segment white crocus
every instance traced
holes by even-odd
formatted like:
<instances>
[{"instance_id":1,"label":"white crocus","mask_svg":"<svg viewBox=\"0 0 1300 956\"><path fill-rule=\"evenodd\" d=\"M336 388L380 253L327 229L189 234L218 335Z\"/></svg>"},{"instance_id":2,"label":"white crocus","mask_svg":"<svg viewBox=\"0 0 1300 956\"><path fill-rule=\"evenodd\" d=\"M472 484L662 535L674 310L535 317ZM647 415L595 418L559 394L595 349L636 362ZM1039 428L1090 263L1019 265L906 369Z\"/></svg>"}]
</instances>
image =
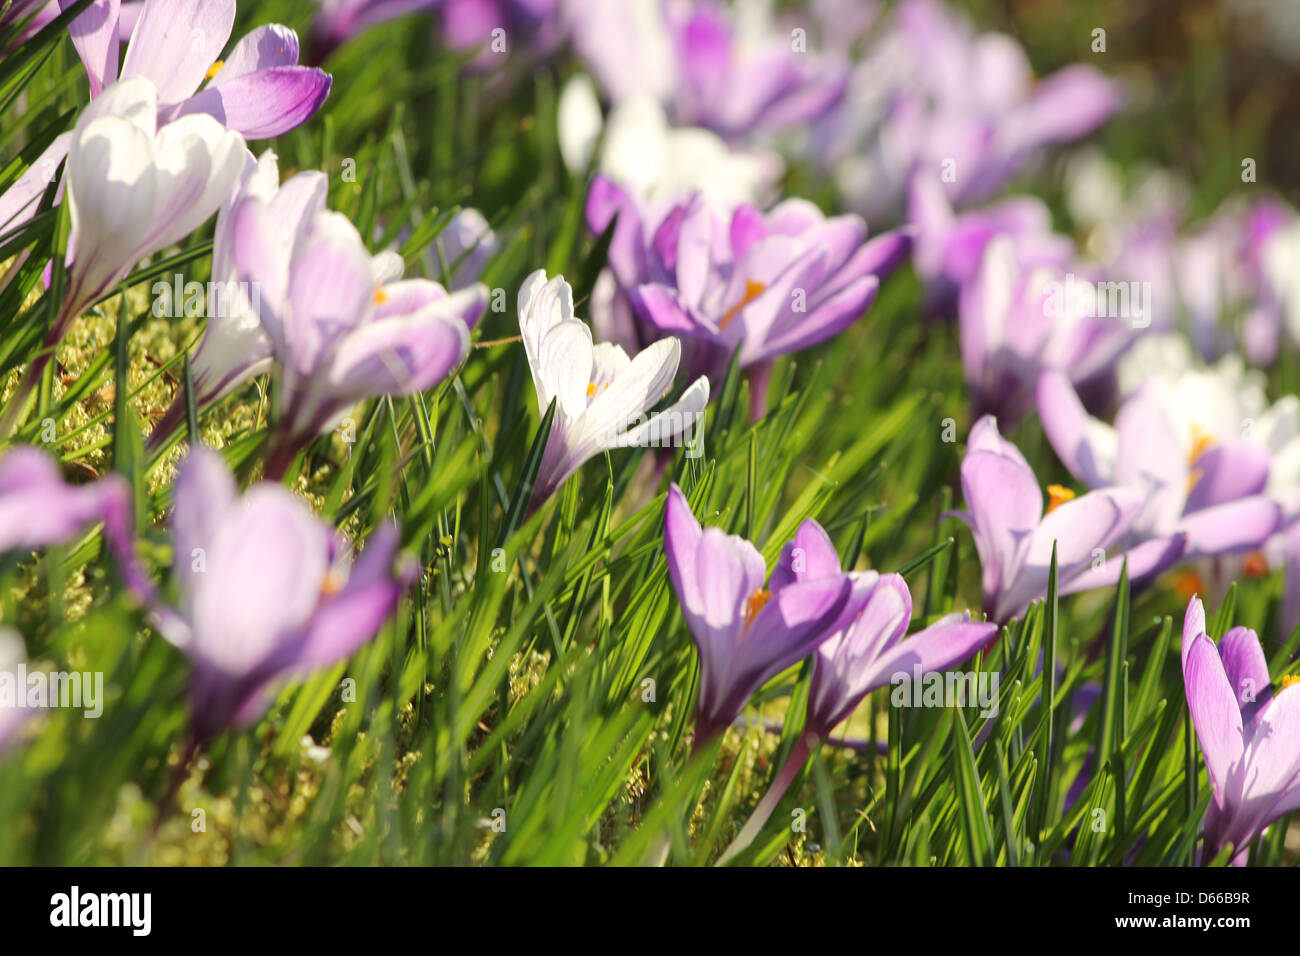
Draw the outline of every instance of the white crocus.
<instances>
[{"instance_id":1,"label":"white crocus","mask_svg":"<svg viewBox=\"0 0 1300 956\"><path fill-rule=\"evenodd\" d=\"M690 385L672 406L647 418L649 409L668 395L680 361L681 345L675 338L659 339L631 359L621 347L610 343L593 343L591 329L574 315L572 289L561 275L548 280L544 270L535 271L525 280L517 297L520 329L537 396L539 411L543 416L554 399L557 407L531 502L535 508L559 488L583 463L608 448L647 445L688 444L703 412L709 397L708 380L702 376ZM698 454L698 445L690 445L693 453Z\"/></svg>"}]
</instances>

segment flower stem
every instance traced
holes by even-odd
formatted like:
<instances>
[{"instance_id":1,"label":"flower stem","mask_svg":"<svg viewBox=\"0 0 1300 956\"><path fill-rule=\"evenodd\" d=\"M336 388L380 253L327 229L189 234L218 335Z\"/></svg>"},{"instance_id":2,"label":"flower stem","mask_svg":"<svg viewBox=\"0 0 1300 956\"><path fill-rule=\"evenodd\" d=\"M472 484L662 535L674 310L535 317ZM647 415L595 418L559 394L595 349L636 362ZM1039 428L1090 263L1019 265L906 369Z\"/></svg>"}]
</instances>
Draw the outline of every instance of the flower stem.
<instances>
[{"instance_id":1,"label":"flower stem","mask_svg":"<svg viewBox=\"0 0 1300 956\"><path fill-rule=\"evenodd\" d=\"M749 846L758 835L776 808L788 788L811 754L813 746L820 742L820 737L804 732L800 737L789 756L774 779L769 789L732 843L728 846L715 865L722 866Z\"/></svg>"}]
</instances>

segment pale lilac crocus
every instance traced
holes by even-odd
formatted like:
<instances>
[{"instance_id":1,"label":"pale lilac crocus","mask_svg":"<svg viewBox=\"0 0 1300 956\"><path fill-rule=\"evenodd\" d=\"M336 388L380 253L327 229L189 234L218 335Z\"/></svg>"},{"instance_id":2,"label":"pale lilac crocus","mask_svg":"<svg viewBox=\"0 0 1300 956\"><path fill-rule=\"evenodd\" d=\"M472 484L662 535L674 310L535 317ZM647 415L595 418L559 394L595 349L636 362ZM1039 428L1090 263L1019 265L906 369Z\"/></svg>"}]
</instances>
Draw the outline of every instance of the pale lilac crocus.
<instances>
[{"instance_id":1,"label":"pale lilac crocus","mask_svg":"<svg viewBox=\"0 0 1300 956\"><path fill-rule=\"evenodd\" d=\"M638 317L661 334L676 335L691 342L691 372L709 376L715 388L720 386L733 353L752 378L751 412L756 418L764 407L766 378L776 357L808 348L832 338L862 316L875 299L881 278L898 264L911 246L907 233L891 232L868 240L865 222L853 215L826 218L810 201L787 199L765 214L748 203L731 208L696 194L673 207L644 250L650 280L630 291L630 301Z\"/></svg>"},{"instance_id":2,"label":"pale lilac crocus","mask_svg":"<svg viewBox=\"0 0 1300 956\"><path fill-rule=\"evenodd\" d=\"M997 634L996 624L971 621L968 613L950 614L904 641L913 609L910 593L901 575L850 571L845 574L852 586L851 596L825 638L816 647L804 728L764 797L718 863L724 863L752 843L813 751L874 689L911 680L917 675L941 672L974 654ZM826 532L812 519L805 521L784 549L772 577L772 588L794 582L831 578L840 573L839 559Z\"/></svg>"},{"instance_id":3,"label":"pale lilac crocus","mask_svg":"<svg viewBox=\"0 0 1300 956\"><path fill-rule=\"evenodd\" d=\"M1051 213L1042 201L1033 196L1013 196L979 208L957 213L953 208L937 175L917 173L912 177L908 193L908 221L914 230L913 266L927 287L928 312L942 315L956 302L958 291L975 279L989 243L999 236L1008 236L1018 270L1028 272L1040 267L1064 269L1074 257L1074 244L1069 238L1052 232Z\"/></svg>"},{"instance_id":4,"label":"pale lilac crocus","mask_svg":"<svg viewBox=\"0 0 1300 956\"><path fill-rule=\"evenodd\" d=\"M664 543L670 580L700 657L700 678L696 712L694 747L697 751L734 721L753 693L770 679L808 655L824 640L850 598L853 583L835 565L834 571L815 566L803 580L776 570L768 582L765 562L751 542L713 527L702 529L683 494L675 484L669 487L665 512Z\"/></svg>"},{"instance_id":5,"label":"pale lilac crocus","mask_svg":"<svg viewBox=\"0 0 1300 956\"><path fill-rule=\"evenodd\" d=\"M537 396L539 414L544 416L553 399L557 405L533 492L532 507L537 508L589 459L610 448L699 441L698 428L709 397L709 382L702 377L694 381L670 407L647 417L651 408L668 395L677 372L682 349L675 338L661 338L630 359L622 347L609 343L594 343L589 326L574 315L572 289L561 275L548 279L543 269L529 275L519 291L518 310L520 329Z\"/></svg>"},{"instance_id":6,"label":"pale lilac crocus","mask_svg":"<svg viewBox=\"0 0 1300 956\"><path fill-rule=\"evenodd\" d=\"M1175 408L1175 396L1158 380L1149 380L1122 403L1113 427L1088 415L1070 383L1060 371L1044 372L1037 389L1039 414L1045 431L1060 460L1077 480L1091 488L1125 486L1139 493L1143 505L1127 532L1131 542L1183 533L1187 538L1182 560L1242 552L1258 548L1282 527L1282 507L1265 493L1269 483L1270 457L1264 445L1238 438L1235 433L1225 434L1212 426L1205 430L1186 420L1183 409Z\"/></svg>"},{"instance_id":7,"label":"pale lilac crocus","mask_svg":"<svg viewBox=\"0 0 1300 956\"><path fill-rule=\"evenodd\" d=\"M1126 487L1102 488L1077 497L1068 489L1049 485L1050 504L1045 515L1042 495L1033 472L1019 450L999 435L995 418L986 415L972 428L961 468L961 484L967 510L953 513L971 528L981 564L985 611L992 620L1003 623L1023 612L1031 602L1047 594L1053 545L1057 552L1059 594L1063 595L1115 585L1119 577L1123 560L1127 560L1128 578L1136 584L1148 580L1178 560L1187 545L1187 534L1180 530L1148 540L1122 553L1110 553L1122 542L1141 514L1145 498L1137 489Z\"/></svg>"},{"instance_id":8,"label":"pale lilac crocus","mask_svg":"<svg viewBox=\"0 0 1300 956\"><path fill-rule=\"evenodd\" d=\"M203 746L228 726L248 726L269 706L271 690L282 680L302 676L347 658L379 631L413 577L409 563L397 568L398 532L391 524L374 530L354 561L333 528L319 519L303 501L278 484L261 481L241 496L227 467L218 453L197 445L182 465L175 486L171 531L178 602L174 608L161 606L148 594L158 629L189 658L193 666L190 693L194 744Z\"/></svg>"},{"instance_id":9,"label":"pale lilac crocus","mask_svg":"<svg viewBox=\"0 0 1300 956\"><path fill-rule=\"evenodd\" d=\"M270 370L272 363L272 345L259 316L260 287L238 284L234 259L234 210L246 199L255 198L267 207L268 241L279 245L281 258L288 258L302 228L325 209L328 186L327 176L319 171L303 171L280 184L277 158L269 149L257 160L247 155L241 185L222 207L217 217L212 258L212 275L221 285L222 295L208 321L201 340L190 361L196 411L200 412L245 382ZM149 449L160 447L185 418L185 393L179 391L148 439ZM395 253L382 253L370 260L375 281L381 284L401 277L402 261Z\"/></svg>"},{"instance_id":10,"label":"pale lilac crocus","mask_svg":"<svg viewBox=\"0 0 1300 956\"><path fill-rule=\"evenodd\" d=\"M134 76L107 89L83 111L75 127L67 165L68 196L71 225L64 296L44 343L45 351L34 358L8 407L0 434L11 432L43 370L71 323L124 278L140 260L182 240L208 219L231 192L240 175L246 151L243 138L205 115L187 116L160 127L157 92L150 80Z\"/></svg>"},{"instance_id":11,"label":"pale lilac crocus","mask_svg":"<svg viewBox=\"0 0 1300 956\"><path fill-rule=\"evenodd\" d=\"M1094 130L1120 107L1125 96L1120 86L1089 64L1072 64L1038 80L1021 45L1009 35L977 32L966 17L937 0L907 0L893 8L891 20L858 61L843 99L817 126L817 151L823 165L830 169L852 208L874 221L894 217L902 204L908 181L915 172L940 176L953 206L962 207L985 200L1054 145L1077 140Z\"/></svg>"},{"instance_id":12,"label":"pale lilac crocus","mask_svg":"<svg viewBox=\"0 0 1300 956\"><path fill-rule=\"evenodd\" d=\"M105 535L116 547L130 534L131 494L126 482L120 475L110 474L86 485L73 485L66 483L54 459L46 452L33 446L14 446L0 457L0 554L18 550L31 550L72 542L97 524L103 522Z\"/></svg>"},{"instance_id":13,"label":"pale lilac crocus","mask_svg":"<svg viewBox=\"0 0 1300 956\"><path fill-rule=\"evenodd\" d=\"M322 210L303 220L290 243L285 241L273 202L249 195L232 212L233 261L238 280L255 283L259 291L259 315L281 372L278 427L266 455L266 476L279 479L309 442L338 423L352 406L367 398L386 395L407 395L426 390L449 376L468 354L470 330L486 309L488 292L481 284L449 294L438 283L420 279L393 281L387 266L377 270L355 226L340 214Z\"/></svg>"},{"instance_id":14,"label":"pale lilac crocus","mask_svg":"<svg viewBox=\"0 0 1300 956\"><path fill-rule=\"evenodd\" d=\"M258 27L239 40L224 59L219 59L235 20L235 0L147 0L142 4L119 4L118 0L97 0L68 27L76 49L86 69L93 100L119 78L144 77L156 86L158 107L156 125L160 127L188 114L206 114L249 140L271 138L296 128L316 112L328 95L332 81L328 73L298 65L299 43L294 31L277 23ZM38 202L71 145L72 134L64 132L0 198L0 233L18 228L35 214ZM127 21L133 25L125 57L120 61L120 32ZM66 10L73 0L58 0Z\"/></svg>"},{"instance_id":15,"label":"pale lilac crocus","mask_svg":"<svg viewBox=\"0 0 1300 956\"><path fill-rule=\"evenodd\" d=\"M478 281L488 261L499 251L500 243L483 214L476 209L467 207L460 210L451 218L435 240L435 246L441 263L451 270L448 280L448 288L452 290L467 288Z\"/></svg>"},{"instance_id":16,"label":"pale lilac crocus","mask_svg":"<svg viewBox=\"0 0 1300 956\"><path fill-rule=\"evenodd\" d=\"M992 414L1010 428L1034 408L1036 382L1044 369L1061 369L1080 390L1109 386L1116 360L1132 345L1136 334L1134 318L1109 315L1105 299L1099 309L1095 298L1078 294L1092 287L1083 284L1096 276L1080 274L1077 284L1072 272L1045 267L1022 268L1014 239L1001 233L988 242L974 277L961 290L958 297L959 340L964 376L975 415Z\"/></svg>"},{"instance_id":17,"label":"pale lilac crocus","mask_svg":"<svg viewBox=\"0 0 1300 956\"><path fill-rule=\"evenodd\" d=\"M1208 863L1229 847L1232 865L1245 866L1250 845L1264 833L1269 825L1300 807L1300 694L1296 681L1285 677L1277 691L1272 688L1263 651L1254 630L1234 626L1216 644L1207 634L1203 603L1194 596L1187 607L1182 637L1182 665L1187 702L1214 795L1205 818L1202 863Z\"/></svg>"}]
</instances>

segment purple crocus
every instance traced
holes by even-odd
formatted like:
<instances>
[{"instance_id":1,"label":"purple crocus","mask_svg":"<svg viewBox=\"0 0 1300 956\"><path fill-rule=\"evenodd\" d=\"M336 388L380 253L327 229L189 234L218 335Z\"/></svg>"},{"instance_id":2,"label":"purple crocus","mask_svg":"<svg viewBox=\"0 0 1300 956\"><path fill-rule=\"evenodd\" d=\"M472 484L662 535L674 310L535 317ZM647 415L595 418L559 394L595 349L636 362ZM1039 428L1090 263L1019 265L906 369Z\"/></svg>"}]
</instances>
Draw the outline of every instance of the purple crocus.
<instances>
[{"instance_id":1,"label":"purple crocus","mask_svg":"<svg viewBox=\"0 0 1300 956\"><path fill-rule=\"evenodd\" d=\"M0 457L0 554L17 550L30 550L69 542L102 521L106 538L119 545L130 533L131 491L121 475L111 474L85 485L67 485L53 457L34 446L16 446Z\"/></svg>"},{"instance_id":2,"label":"purple crocus","mask_svg":"<svg viewBox=\"0 0 1300 956\"><path fill-rule=\"evenodd\" d=\"M696 709L695 746L696 751L734 721L752 694L771 678L811 653L827 635L851 596L853 582L836 567L832 570L813 564L805 578L776 570L768 583L764 559L749 541L716 528L702 529L682 492L674 484L668 489L664 533L669 576L700 657L700 684Z\"/></svg>"},{"instance_id":3,"label":"purple crocus","mask_svg":"<svg viewBox=\"0 0 1300 956\"><path fill-rule=\"evenodd\" d=\"M1205 819L1202 862L1208 863L1230 847L1232 865L1245 866L1250 845L1263 834L1271 823L1300 808L1300 750L1295 745L1300 736L1300 692L1294 679L1283 678L1281 688L1273 691L1265 657L1255 631L1235 626L1216 643L1207 635L1204 609L1199 598L1193 597L1186 610L1182 644L1182 664L1187 702L1214 795Z\"/></svg>"},{"instance_id":4,"label":"purple crocus","mask_svg":"<svg viewBox=\"0 0 1300 956\"><path fill-rule=\"evenodd\" d=\"M254 283L260 294L260 317L282 376L279 391L279 424L266 458L266 477L279 479L308 442L336 425L352 405L372 396L412 394L429 388L449 376L467 355L470 330L487 308L487 288L479 284L450 294L434 281L415 279L385 283L388 275L380 275L356 228L341 214L322 210L304 219L289 243L272 203L250 194L231 212L233 261L237 279Z\"/></svg>"},{"instance_id":5,"label":"purple crocus","mask_svg":"<svg viewBox=\"0 0 1300 956\"><path fill-rule=\"evenodd\" d=\"M953 512L971 528L981 563L985 610L991 619L1002 623L1022 613L1031 602L1047 595L1053 544L1057 551L1059 593L1063 595L1114 585L1120 576L1121 558L1126 558L1130 581L1139 582L1150 578L1179 560L1187 544L1187 534L1180 530L1142 542L1121 555L1107 553L1123 540L1143 511L1144 496L1130 487L1103 488L1078 497L1062 486L1049 486L1050 505L1044 515L1043 499L1033 472L1018 449L999 435L996 419L986 415L972 428L961 468L961 483L967 511Z\"/></svg>"},{"instance_id":6,"label":"purple crocus","mask_svg":"<svg viewBox=\"0 0 1300 956\"><path fill-rule=\"evenodd\" d=\"M1023 269L1012 237L1000 233L987 244L975 276L961 290L958 299L959 337L964 375L975 415L993 414L1011 428L1034 407L1035 386L1043 369L1060 368L1080 389L1107 385L1117 359L1132 343L1141 319L1111 315L1104 296L1100 309L1090 280L1044 267ZM1076 294L1090 289L1094 296Z\"/></svg>"},{"instance_id":7,"label":"purple crocus","mask_svg":"<svg viewBox=\"0 0 1300 956\"><path fill-rule=\"evenodd\" d=\"M1069 238L1052 232L1051 213L1041 200L1030 196L1013 196L984 207L960 213L954 211L937 176L913 175L908 194L908 221L915 231L913 263L918 274L927 285L928 311L941 314L955 303L959 291L976 278L988 245L998 236L1008 236L1017 269L1027 273L1039 267L1064 269L1074 257L1074 244Z\"/></svg>"},{"instance_id":8,"label":"purple crocus","mask_svg":"<svg viewBox=\"0 0 1300 956\"><path fill-rule=\"evenodd\" d=\"M311 29L312 62L321 62L334 50L352 37L369 28L398 17L430 11L442 4L445 0L319 0L319 9Z\"/></svg>"},{"instance_id":9,"label":"purple crocus","mask_svg":"<svg viewBox=\"0 0 1300 956\"><path fill-rule=\"evenodd\" d=\"M148 594L158 629L193 662L190 696L195 744L204 745L227 726L247 726L268 707L270 690L282 679L303 675L345 659L376 634L413 578L409 565L395 571L398 536L396 528L386 524L373 532L360 556L353 562L333 528L319 520L305 503L280 485L262 481L241 496L225 463L217 453L197 445L182 465L174 490L175 506L171 524L178 602L174 608L162 607Z\"/></svg>"},{"instance_id":10,"label":"purple crocus","mask_svg":"<svg viewBox=\"0 0 1300 956\"><path fill-rule=\"evenodd\" d=\"M650 94L664 103L675 125L708 128L732 142L808 122L822 115L843 96L848 75L847 65L841 57L792 48L791 34L753 9L737 11L734 17L717 2L683 6L649 0L610 3L605 0L575 0L568 5L575 48L610 100L617 104L635 96Z\"/></svg>"},{"instance_id":11,"label":"purple crocus","mask_svg":"<svg viewBox=\"0 0 1300 956\"><path fill-rule=\"evenodd\" d=\"M648 281L629 291L637 316L660 334L676 335L691 342L691 373L708 375L716 389L721 383L733 353L739 348L739 363L754 379L752 410L756 418L763 408L766 376L775 357L811 347L833 337L864 314L877 294L880 278L898 264L910 247L908 234L893 231L867 241L866 223L854 215L826 218L810 201L787 199L765 214L747 203L730 209L698 193L674 206L644 249Z\"/></svg>"},{"instance_id":12,"label":"purple crocus","mask_svg":"<svg viewBox=\"0 0 1300 956\"><path fill-rule=\"evenodd\" d=\"M852 207L873 221L890 218L899 211L910 178L917 172L940 177L951 201L957 208L985 200L1052 145L1076 140L1091 132L1119 108L1123 100L1122 88L1090 65L1073 64L1037 80L1020 43L1001 33L977 33L965 17L936 0L907 0L894 8L892 22L858 62L843 101L823 118L817 130L818 150L824 165L831 167Z\"/></svg>"},{"instance_id":13,"label":"purple crocus","mask_svg":"<svg viewBox=\"0 0 1300 956\"><path fill-rule=\"evenodd\" d=\"M1131 541L1185 534L1184 560L1254 550L1282 527L1282 507L1264 493L1269 481L1270 460L1267 450L1260 444L1231 437L1218 437L1192 426L1184 428L1174 417L1158 380L1145 383L1122 404L1113 427L1088 415L1068 379L1058 371L1044 372L1037 389L1039 414L1045 431L1060 460L1077 480L1092 488L1123 485L1138 492L1143 504L1127 532Z\"/></svg>"},{"instance_id":14,"label":"purple crocus","mask_svg":"<svg viewBox=\"0 0 1300 956\"><path fill-rule=\"evenodd\" d=\"M544 416L553 399L557 404L530 505L536 509L588 460L606 449L645 445L666 446L673 442L699 441L698 430L709 395L709 383L703 376L692 383L671 407L649 416L649 410L668 394L679 366L681 347L675 338L662 338L631 358L617 344L593 342L591 329L574 315L572 289L561 275L548 280L543 269L528 275L518 296L519 326L537 397L539 414Z\"/></svg>"},{"instance_id":15,"label":"purple crocus","mask_svg":"<svg viewBox=\"0 0 1300 956\"><path fill-rule=\"evenodd\" d=\"M971 656L996 634L997 625L970 621L969 614L951 614L904 641L912 612L911 595L901 575L851 571L843 574L851 583L851 594L839 616L816 647L804 728L764 797L719 862L724 863L751 844L812 752L873 690L922 674L942 671ZM772 588L796 582L832 579L842 572L833 544L820 524L810 519L802 523L794 538L786 545L772 575Z\"/></svg>"}]
</instances>

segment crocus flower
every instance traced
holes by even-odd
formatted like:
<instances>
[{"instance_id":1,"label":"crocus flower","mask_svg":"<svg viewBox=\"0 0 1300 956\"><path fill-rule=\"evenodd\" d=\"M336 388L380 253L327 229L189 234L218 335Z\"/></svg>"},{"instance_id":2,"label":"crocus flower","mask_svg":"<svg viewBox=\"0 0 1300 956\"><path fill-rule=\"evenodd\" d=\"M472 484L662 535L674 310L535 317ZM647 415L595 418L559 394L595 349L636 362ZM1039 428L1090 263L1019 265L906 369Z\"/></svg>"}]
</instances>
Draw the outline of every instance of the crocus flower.
<instances>
[{"instance_id":1,"label":"crocus flower","mask_svg":"<svg viewBox=\"0 0 1300 956\"><path fill-rule=\"evenodd\" d=\"M702 529L682 492L672 484L667 497L664 535L669 577L700 657L700 683L696 709L695 744L697 750L735 720L750 697L767 681L811 653L827 636L851 597L852 581L835 566L831 569L812 563L804 579L776 570L765 586L766 568L762 556L749 541L716 528Z\"/></svg>"},{"instance_id":2,"label":"crocus flower","mask_svg":"<svg viewBox=\"0 0 1300 956\"><path fill-rule=\"evenodd\" d=\"M1203 427L1188 418L1192 409L1156 378L1146 382L1122 404L1113 427L1088 415L1071 385L1060 372L1045 371L1038 387L1039 414L1045 431L1061 461L1076 479L1093 488L1117 485L1137 490L1143 503L1128 531L1133 541L1181 533L1186 534L1185 560L1258 549L1282 525L1282 507L1264 493L1268 483L1270 459L1265 446L1238 438L1241 422L1232 422L1226 435L1207 419Z\"/></svg>"},{"instance_id":3,"label":"crocus flower","mask_svg":"<svg viewBox=\"0 0 1300 956\"><path fill-rule=\"evenodd\" d=\"M906 233L886 233L868 241L865 223L854 215L825 218L812 202L787 199L765 214L747 203L730 210L697 194L675 207L656 231L646 250L650 281L630 291L630 300L639 318L663 334L679 335L692 343L692 372L708 375L716 388L721 383L733 353L739 348L739 363L755 377L752 410L756 418L763 408L765 375L776 356L805 349L830 339L864 314L877 293L881 276L898 264L910 247Z\"/></svg>"},{"instance_id":4,"label":"crocus flower","mask_svg":"<svg viewBox=\"0 0 1300 956\"><path fill-rule=\"evenodd\" d=\"M312 61L320 62L339 46L364 30L400 16L430 11L438 7L445 0L319 0L319 10L311 28Z\"/></svg>"},{"instance_id":5,"label":"crocus flower","mask_svg":"<svg viewBox=\"0 0 1300 956\"><path fill-rule=\"evenodd\" d=\"M999 435L995 418L984 416L972 427L961 469L961 483L967 510L953 513L971 528L981 563L985 610L991 619L1002 623L1019 614L1033 601L1047 595L1053 544L1057 552L1059 594L1064 595L1116 584L1121 570L1121 557L1126 559L1129 579L1136 583L1149 579L1178 560L1187 545L1187 534L1181 530L1145 541L1122 555L1106 553L1125 538L1141 513L1145 498L1137 489L1126 487L1102 488L1078 497L1061 486L1048 486L1050 502L1046 515L1035 475L1018 449Z\"/></svg>"},{"instance_id":6,"label":"crocus flower","mask_svg":"<svg viewBox=\"0 0 1300 956\"><path fill-rule=\"evenodd\" d=\"M266 476L279 479L308 442L334 426L352 405L372 396L412 394L432 387L452 373L469 351L469 331L486 309L488 290L481 284L450 294L435 282L418 279L389 282L375 265L355 227L341 214L322 210L303 220L289 243L272 203L250 194L232 211L232 255L238 280L255 283L260 292L260 316L282 374L279 393L280 425L266 456Z\"/></svg>"},{"instance_id":7,"label":"crocus flower","mask_svg":"<svg viewBox=\"0 0 1300 956\"><path fill-rule=\"evenodd\" d=\"M499 241L481 212L472 208L463 208L451 218L435 240L435 245L441 259L451 271L448 286L452 291L466 288L477 282L486 264L499 251Z\"/></svg>"},{"instance_id":8,"label":"crocus flower","mask_svg":"<svg viewBox=\"0 0 1300 956\"><path fill-rule=\"evenodd\" d=\"M857 63L842 102L822 118L817 128L817 149L822 164L831 170L852 207L873 221L897 215L910 178L916 171L940 177L952 203L959 208L985 200L1052 145L1073 141L1089 133L1119 108L1124 97L1121 88L1090 65L1072 64L1038 81L1020 44L1009 36L993 33L977 34L967 19L936 0L907 0L895 7L892 22Z\"/></svg>"},{"instance_id":9,"label":"crocus flower","mask_svg":"<svg viewBox=\"0 0 1300 956\"><path fill-rule=\"evenodd\" d=\"M1276 692L1272 688L1263 651L1254 630L1234 626L1216 644L1207 634L1203 603L1194 596L1186 611L1182 643L1182 664L1187 702L1214 795L1205 818L1202 861L1208 863L1230 846L1232 865L1245 865L1250 845L1275 821L1300 808L1300 707L1300 689L1287 677Z\"/></svg>"},{"instance_id":10,"label":"crocus flower","mask_svg":"<svg viewBox=\"0 0 1300 956\"><path fill-rule=\"evenodd\" d=\"M328 183L326 175L317 171L301 172L280 185L277 157L267 150L258 161L247 155L243 182L218 213L212 259L212 275L225 285L218 312L211 315L190 364L196 408L200 412L243 383L271 369L273 348L259 318L260 287L241 287L236 277L233 229L234 210L247 198L256 198L267 207L268 240L278 244L282 258L289 257L301 227L325 210ZM185 394L180 390L151 433L149 448L158 449L185 418ZM401 277L402 261L395 253L382 253L371 260L372 275L381 284Z\"/></svg>"},{"instance_id":11,"label":"crocus flower","mask_svg":"<svg viewBox=\"0 0 1300 956\"><path fill-rule=\"evenodd\" d=\"M166 638L180 648L193 664L190 697L195 742L205 744L227 726L247 726L268 707L270 690L280 679L301 676L347 658L374 635L393 612L401 594L412 578L410 569L394 570L398 533L390 524L375 530L355 563L346 553L333 528L319 520L302 500L275 483L261 482L241 496L220 455L200 445L192 449L177 478L171 526L178 602L174 608L155 607L155 622Z\"/></svg>"},{"instance_id":12,"label":"crocus flower","mask_svg":"<svg viewBox=\"0 0 1300 956\"><path fill-rule=\"evenodd\" d=\"M597 0L578 0L569 4L575 48L614 104L638 95L650 95L663 102L676 125L709 128L731 142L807 122L825 113L843 95L848 75L847 64L840 58L809 50L793 50L789 34L754 5L730 15L717 4L702 4L692 7L634 0L613 4Z\"/></svg>"},{"instance_id":13,"label":"crocus flower","mask_svg":"<svg viewBox=\"0 0 1300 956\"><path fill-rule=\"evenodd\" d=\"M246 151L243 138L204 115L188 116L159 127L157 93L149 79L134 76L107 89L81 113L73 133L67 171L71 227L64 298L44 343L46 351L30 363L25 377L11 400L0 434L11 430L42 371L71 322L128 275L132 268L142 259L185 238L210 217L238 180Z\"/></svg>"},{"instance_id":14,"label":"crocus flower","mask_svg":"<svg viewBox=\"0 0 1300 956\"><path fill-rule=\"evenodd\" d=\"M1001 233L987 244L975 276L961 289L958 299L959 339L965 380L976 415L992 414L1011 427L1033 408L1037 380L1044 369L1060 369L1081 389L1108 385L1117 358L1130 346L1143 319L1108 314L1110 305L1104 297L1099 308L1091 281L1043 266L1022 270L1014 240ZM1075 293L1093 289L1092 298Z\"/></svg>"},{"instance_id":15,"label":"crocus flower","mask_svg":"<svg viewBox=\"0 0 1300 956\"><path fill-rule=\"evenodd\" d=\"M539 413L544 415L554 398L557 406L533 493L532 506L537 508L589 459L608 448L668 443L694 430L709 398L709 382L703 377L693 382L669 408L646 418L649 409L667 395L678 369L681 347L675 338L662 338L631 358L617 345L593 342L590 327L574 316L572 289L561 275L548 280L544 270L538 270L525 279L518 296L519 325L537 396Z\"/></svg>"},{"instance_id":16,"label":"crocus flower","mask_svg":"<svg viewBox=\"0 0 1300 956\"><path fill-rule=\"evenodd\" d=\"M68 27L88 75L91 98L96 98L119 78L120 30L127 20L135 24L120 72L121 78L145 77L156 86L158 106L156 126L161 127L188 114L206 114L250 140L274 137L294 129L312 116L328 96L332 78L318 69L298 66L299 41L293 30L277 24L260 26L243 37L224 60L218 59L230 35L235 16L235 0L146 0L141 4L120 4L118 0L97 0ZM71 146L71 134L61 134L0 199L0 233L17 228L34 215L38 201ZM57 0L65 10L75 0Z\"/></svg>"},{"instance_id":17,"label":"crocus flower","mask_svg":"<svg viewBox=\"0 0 1300 956\"><path fill-rule=\"evenodd\" d=\"M1018 270L1028 272L1040 267L1063 269L1073 259L1074 247L1069 238L1052 232L1051 213L1041 200L1028 196L1013 196L981 208L959 213L954 211L938 178L932 175L918 174L913 176L908 192L908 221L915 231L913 261L917 273L926 284L929 312L944 313L956 300L959 290L975 279L989 243L999 236L1008 236Z\"/></svg>"},{"instance_id":18,"label":"crocus flower","mask_svg":"<svg viewBox=\"0 0 1300 956\"><path fill-rule=\"evenodd\" d=\"M825 638L816 648L804 728L790 754L758 806L719 862L725 862L750 844L775 809L782 796L817 745L874 690L896 682L901 674L909 681L917 674L940 672L971 656L997 633L996 624L971 622L968 614L951 614L904 641L912 611L911 595L901 575L868 571L846 573L852 585L851 596ZM805 521L783 551L772 577L774 585L831 577L840 573L839 558L822 526L811 520Z\"/></svg>"},{"instance_id":19,"label":"crocus flower","mask_svg":"<svg viewBox=\"0 0 1300 956\"><path fill-rule=\"evenodd\" d=\"M101 521L105 527L105 535L118 543L128 537L131 509L130 491L121 475L111 474L85 485L70 485L65 482L56 463L46 452L31 446L16 446L0 456L0 554L16 550L30 550L70 542Z\"/></svg>"}]
</instances>

